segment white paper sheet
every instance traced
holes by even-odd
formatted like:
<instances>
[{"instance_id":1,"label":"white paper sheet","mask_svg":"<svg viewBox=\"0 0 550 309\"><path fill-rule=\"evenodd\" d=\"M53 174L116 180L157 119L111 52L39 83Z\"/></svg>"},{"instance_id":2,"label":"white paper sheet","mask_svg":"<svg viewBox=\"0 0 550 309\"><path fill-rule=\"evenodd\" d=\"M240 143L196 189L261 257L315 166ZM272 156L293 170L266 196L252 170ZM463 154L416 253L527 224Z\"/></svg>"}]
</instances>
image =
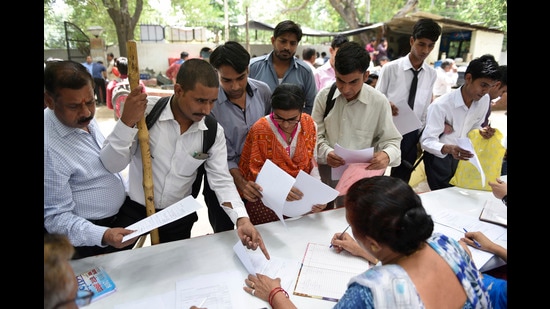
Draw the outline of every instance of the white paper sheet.
<instances>
[{"instance_id":1,"label":"white paper sheet","mask_svg":"<svg viewBox=\"0 0 550 309\"><path fill-rule=\"evenodd\" d=\"M318 204L325 204L335 199L338 195L338 191L325 184L320 180L310 175L303 171L300 171L294 183L294 187L300 190L303 194L302 199L294 201L285 201L283 209L283 214L289 217L301 216L310 211L312 206Z\"/></svg>"},{"instance_id":2,"label":"white paper sheet","mask_svg":"<svg viewBox=\"0 0 550 309\"><path fill-rule=\"evenodd\" d=\"M300 216L310 212L313 205L320 204L325 204L335 199L338 195L338 191L325 184L321 181L302 171L300 171L296 179L277 166L269 158L264 164L257 177L256 183L263 187L262 196L262 202L268 207L273 210L285 226L283 214L289 217ZM301 200L294 201L286 201L287 196L293 186L300 190L304 194ZM273 180L277 180L275 184Z\"/></svg>"},{"instance_id":3,"label":"white paper sheet","mask_svg":"<svg viewBox=\"0 0 550 309\"><path fill-rule=\"evenodd\" d=\"M474 165L478 170L480 172L481 178L481 187L485 186L485 174L482 168L481 164L471 141L468 137L465 137L461 138L457 138L457 145L461 148L466 150L474 154L474 156L468 160L467 161Z\"/></svg>"},{"instance_id":4,"label":"white paper sheet","mask_svg":"<svg viewBox=\"0 0 550 309\"><path fill-rule=\"evenodd\" d=\"M125 228L127 229L136 231L123 237L123 242L143 234L164 225L179 219L203 207L191 195L171 205L165 209L143 219Z\"/></svg>"},{"instance_id":5,"label":"white paper sheet","mask_svg":"<svg viewBox=\"0 0 550 309\"><path fill-rule=\"evenodd\" d=\"M238 303L238 297L232 296L236 293L243 293L241 285L235 282L244 282L245 279L239 271L233 270L205 275L189 279L181 280L176 282L176 308L182 308L187 309L194 305L199 306L202 302L201 308L216 309L221 309L244 308L244 304Z\"/></svg>"},{"instance_id":6,"label":"white paper sheet","mask_svg":"<svg viewBox=\"0 0 550 309\"><path fill-rule=\"evenodd\" d=\"M337 155L341 157L345 160L346 164L336 168L331 168L331 176L332 180L339 180L349 164L354 163L367 163L371 161L373 157L374 153L374 147L367 148L359 150L352 150L341 147L339 144L335 144L334 150Z\"/></svg>"},{"instance_id":7,"label":"white paper sheet","mask_svg":"<svg viewBox=\"0 0 550 309\"><path fill-rule=\"evenodd\" d=\"M159 309L171 309L176 308L175 299L175 291L171 289L171 291L161 294L153 296L135 300L129 301L121 304L117 304L114 308L117 309L148 309L152 308Z\"/></svg>"},{"instance_id":8,"label":"white paper sheet","mask_svg":"<svg viewBox=\"0 0 550 309\"><path fill-rule=\"evenodd\" d=\"M262 167L256 179L256 183L260 185L263 189L262 194L262 203L274 211L284 225L287 226L284 222L283 213L284 204L287 196L295 182L294 178L276 165L268 158Z\"/></svg>"},{"instance_id":9,"label":"white paper sheet","mask_svg":"<svg viewBox=\"0 0 550 309\"><path fill-rule=\"evenodd\" d=\"M464 215L457 211L454 211L441 209L430 214L435 222L434 231L442 233L458 241L460 238L464 237L464 228L468 231L481 231L490 239L506 248L507 246L507 229L497 225L477 220L472 220L472 216ZM468 247L471 253L475 264L479 267L486 264L493 256L493 254L473 247Z\"/></svg>"},{"instance_id":10,"label":"white paper sheet","mask_svg":"<svg viewBox=\"0 0 550 309\"><path fill-rule=\"evenodd\" d=\"M414 112L410 107L406 101L402 101L393 103L399 108L398 114L392 117L394 123L399 132L403 135L417 129L421 128L422 124Z\"/></svg>"},{"instance_id":11,"label":"white paper sheet","mask_svg":"<svg viewBox=\"0 0 550 309\"><path fill-rule=\"evenodd\" d=\"M292 284L298 273L301 265L300 260L285 259L271 256L270 260L266 259L263 253L248 249L239 241L232 247L237 256L243 264L249 274L254 274L258 273L266 275L272 278L281 278L281 286L286 290L291 290Z\"/></svg>"}]
</instances>

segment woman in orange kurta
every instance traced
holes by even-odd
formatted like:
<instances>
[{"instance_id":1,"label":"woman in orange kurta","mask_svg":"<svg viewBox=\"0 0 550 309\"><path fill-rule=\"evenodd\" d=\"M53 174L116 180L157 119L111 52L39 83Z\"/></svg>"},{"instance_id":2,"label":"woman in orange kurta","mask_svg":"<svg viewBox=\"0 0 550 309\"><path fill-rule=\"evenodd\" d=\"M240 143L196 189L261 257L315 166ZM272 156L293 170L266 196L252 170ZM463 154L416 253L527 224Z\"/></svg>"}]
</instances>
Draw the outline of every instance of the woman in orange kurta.
<instances>
[{"instance_id":1,"label":"woman in orange kurta","mask_svg":"<svg viewBox=\"0 0 550 309\"><path fill-rule=\"evenodd\" d=\"M260 198L261 194L255 181L264 163L268 159L292 176L296 178L300 170L320 179L319 173L316 161L316 147L317 129L316 124L310 115L302 112L305 100L305 96L300 86L293 84L280 84L272 94L272 113L258 120L251 128L245 141L239 163L239 168L247 183L248 194L240 192L242 197L247 201L245 205L252 224L259 224L279 220L275 213L263 204ZM287 197L287 201L297 200L301 198L302 194L299 190L293 187ZM312 205L312 212L322 211L327 205Z\"/></svg>"}]
</instances>

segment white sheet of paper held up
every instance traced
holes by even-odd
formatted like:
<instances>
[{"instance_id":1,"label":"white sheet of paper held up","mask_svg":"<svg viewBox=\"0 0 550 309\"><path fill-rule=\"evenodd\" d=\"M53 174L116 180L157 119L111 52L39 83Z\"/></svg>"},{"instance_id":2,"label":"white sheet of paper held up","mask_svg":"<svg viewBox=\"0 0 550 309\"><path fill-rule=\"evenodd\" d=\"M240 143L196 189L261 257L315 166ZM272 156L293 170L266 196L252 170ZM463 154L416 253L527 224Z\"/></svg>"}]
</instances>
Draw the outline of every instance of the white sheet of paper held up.
<instances>
[{"instance_id":1,"label":"white sheet of paper held up","mask_svg":"<svg viewBox=\"0 0 550 309\"><path fill-rule=\"evenodd\" d=\"M374 147L367 148L358 150L353 150L347 149L343 147L336 143L334 149L335 154L341 157L345 160L346 164L338 167L331 169L331 176L332 180L339 180L348 166L352 163L367 163L371 161L373 157L374 153Z\"/></svg>"},{"instance_id":2,"label":"white sheet of paper held up","mask_svg":"<svg viewBox=\"0 0 550 309\"><path fill-rule=\"evenodd\" d=\"M325 184L321 181L303 171L299 171L298 176L294 178L268 159L264 164L257 177L256 183L263 187L262 196L262 202L268 207L274 211L284 225L286 226L283 215L290 217L294 217L303 215L311 211L312 206L318 204L325 204L335 199L339 192ZM302 199L294 201L286 201L286 198L293 186L298 189L303 193ZM272 181L276 179L276 184Z\"/></svg>"},{"instance_id":3,"label":"white sheet of paper held up","mask_svg":"<svg viewBox=\"0 0 550 309\"><path fill-rule=\"evenodd\" d=\"M457 145L461 148L471 152L471 153L475 155L467 161L469 162L475 166L480 173L481 177L481 187L485 186L485 174L482 168L481 164L471 141L468 137L464 137L462 138L457 138Z\"/></svg>"},{"instance_id":4,"label":"white sheet of paper held up","mask_svg":"<svg viewBox=\"0 0 550 309\"><path fill-rule=\"evenodd\" d=\"M191 195L171 205L165 209L143 219L125 228L136 231L123 237L123 242L143 234L164 225L179 219L203 207Z\"/></svg>"}]
</instances>

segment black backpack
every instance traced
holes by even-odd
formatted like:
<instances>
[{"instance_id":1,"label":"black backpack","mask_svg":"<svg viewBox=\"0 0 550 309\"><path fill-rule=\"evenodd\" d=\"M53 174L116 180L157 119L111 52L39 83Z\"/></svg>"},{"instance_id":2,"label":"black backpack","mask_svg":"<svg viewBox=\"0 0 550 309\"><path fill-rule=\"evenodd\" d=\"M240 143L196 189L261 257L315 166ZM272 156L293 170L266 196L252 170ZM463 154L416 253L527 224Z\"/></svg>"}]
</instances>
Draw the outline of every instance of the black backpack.
<instances>
[{"instance_id":1,"label":"black backpack","mask_svg":"<svg viewBox=\"0 0 550 309\"><path fill-rule=\"evenodd\" d=\"M215 118L209 115L205 116L205 123L209 129L204 131L203 132L204 136L203 141L203 153L207 153L211 147L214 143L216 137L217 129L217 122ZM146 117L146 125L149 130L158 119L162 111L170 100L171 96L167 96L159 99L150 112ZM204 163L200 165L197 171L197 175L192 187L192 195L195 199L198 195L202 182L203 176L205 173Z\"/></svg>"},{"instance_id":2,"label":"black backpack","mask_svg":"<svg viewBox=\"0 0 550 309\"><path fill-rule=\"evenodd\" d=\"M336 86L336 82L334 82L331 86L331 87L327 96L326 102L326 106L323 119L325 118L333 107L336 99L331 99L333 96L337 87Z\"/></svg>"}]
</instances>

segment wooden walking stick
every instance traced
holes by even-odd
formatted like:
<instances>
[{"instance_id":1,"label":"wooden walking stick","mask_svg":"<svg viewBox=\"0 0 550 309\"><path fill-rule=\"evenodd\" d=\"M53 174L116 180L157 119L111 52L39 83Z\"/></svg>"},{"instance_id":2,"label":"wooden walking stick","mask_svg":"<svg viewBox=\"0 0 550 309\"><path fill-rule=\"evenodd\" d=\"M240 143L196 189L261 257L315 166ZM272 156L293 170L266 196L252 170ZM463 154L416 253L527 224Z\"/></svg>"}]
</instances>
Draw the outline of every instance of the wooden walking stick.
<instances>
[{"instance_id":1,"label":"wooden walking stick","mask_svg":"<svg viewBox=\"0 0 550 309\"><path fill-rule=\"evenodd\" d=\"M138 130L138 138L140 145L142 159L143 173L143 184L147 216L151 216L155 213L154 200L154 192L151 157L149 143L149 135L144 116L137 124ZM127 41L128 77L131 90L132 90L139 86L139 82L140 78L138 62L136 41L132 40ZM159 243L158 229L154 229L150 232L151 238L151 244L154 245Z\"/></svg>"}]
</instances>

